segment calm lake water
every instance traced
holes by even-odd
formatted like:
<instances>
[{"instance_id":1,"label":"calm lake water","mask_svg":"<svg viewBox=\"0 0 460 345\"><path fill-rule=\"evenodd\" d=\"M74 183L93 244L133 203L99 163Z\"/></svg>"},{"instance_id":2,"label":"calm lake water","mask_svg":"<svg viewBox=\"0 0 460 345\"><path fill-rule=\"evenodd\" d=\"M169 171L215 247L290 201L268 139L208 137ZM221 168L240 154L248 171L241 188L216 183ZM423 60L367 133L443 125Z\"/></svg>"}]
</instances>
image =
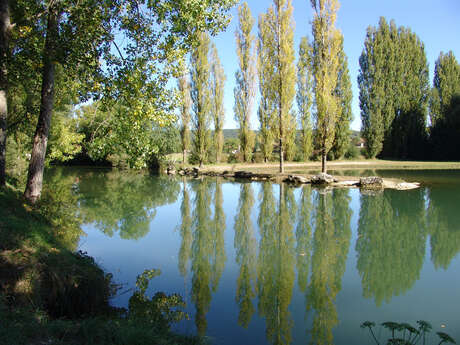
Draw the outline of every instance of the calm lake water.
<instances>
[{"instance_id":1,"label":"calm lake water","mask_svg":"<svg viewBox=\"0 0 460 345\"><path fill-rule=\"evenodd\" d=\"M113 299L113 305L126 307L137 276L146 269L157 268L163 273L151 281L149 292L180 293L186 301L190 320L179 323L175 328L185 333L208 335L214 344L373 344L367 331L360 328L362 322L369 320L379 323L386 321L408 322L413 324L420 319L428 321L433 325L433 334L427 344L437 344L435 331L444 331L460 342L460 183L460 171L378 171L374 172L389 177L402 177L409 181L424 181L423 188L410 191L387 190L380 193L364 193L356 189L317 189L308 185L296 188L272 183L237 183L218 178L188 179L157 177L89 169L58 169L52 175L54 180L65 179L72 182L72 190L78 201L78 213L83 221L82 230L87 234L81 237L78 247L92 256L106 270L113 273L115 282L123 284L122 294ZM377 326L376 331L383 343L388 332Z\"/></svg>"}]
</instances>

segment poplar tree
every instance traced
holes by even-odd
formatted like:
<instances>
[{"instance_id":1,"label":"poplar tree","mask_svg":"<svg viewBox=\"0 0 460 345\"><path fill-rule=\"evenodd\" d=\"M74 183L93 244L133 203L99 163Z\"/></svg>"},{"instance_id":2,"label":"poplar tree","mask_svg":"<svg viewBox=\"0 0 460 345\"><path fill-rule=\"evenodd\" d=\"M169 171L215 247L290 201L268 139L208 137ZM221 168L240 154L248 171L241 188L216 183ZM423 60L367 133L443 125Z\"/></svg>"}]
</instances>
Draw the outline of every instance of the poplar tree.
<instances>
[{"instance_id":1,"label":"poplar tree","mask_svg":"<svg viewBox=\"0 0 460 345\"><path fill-rule=\"evenodd\" d=\"M191 58L191 75L192 121L194 133L193 144L193 153L201 167L206 160L209 148L210 136L210 119L211 115L210 90L210 68L208 58L210 39L208 33L201 33L199 37L199 43L196 48L192 51Z\"/></svg>"},{"instance_id":2,"label":"poplar tree","mask_svg":"<svg viewBox=\"0 0 460 345\"><path fill-rule=\"evenodd\" d=\"M187 161L187 151L190 150L190 124L191 116L190 112L192 103L190 93L190 82L188 78L189 73L186 67L184 67L181 74L178 79L178 84L180 108L180 118L181 126L180 130L181 138L181 147L183 155L183 163L185 164Z\"/></svg>"},{"instance_id":3,"label":"poplar tree","mask_svg":"<svg viewBox=\"0 0 460 345\"><path fill-rule=\"evenodd\" d=\"M339 5L337 0L310 0L315 13L312 25L313 29L313 56L312 60L313 64L314 86L316 110L315 115L315 126L318 143L321 152L322 170L324 174L327 170L326 163L327 155L333 144L335 133L335 127L337 122L339 109L339 100L335 92L337 87L337 83L340 64L339 58L341 34L339 30L335 28L336 17Z\"/></svg>"},{"instance_id":4,"label":"poplar tree","mask_svg":"<svg viewBox=\"0 0 460 345\"><path fill-rule=\"evenodd\" d=\"M294 52L293 40L294 32L292 14L293 8L290 0L274 0L274 8L270 7L264 18L263 28L265 41L261 43L268 54L267 58L264 62L271 65L270 91L267 96L272 98L270 103L273 104L275 112L269 113L273 117L277 117L271 121L276 138L279 143L279 150L280 172L284 172L284 157L286 149L286 142L293 144L292 138L295 137L295 130L291 130L294 122L293 118L292 105L295 93L295 75Z\"/></svg>"},{"instance_id":5,"label":"poplar tree","mask_svg":"<svg viewBox=\"0 0 460 345\"><path fill-rule=\"evenodd\" d=\"M337 85L335 93L339 101L339 113L335 128L335 138L330 153L331 159L339 159L343 157L347 150L350 144L350 123L352 120L352 111L351 107L352 95L350 76L349 73L347 57L343 49L343 35L340 39L339 60L339 67Z\"/></svg>"},{"instance_id":6,"label":"poplar tree","mask_svg":"<svg viewBox=\"0 0 460 345\"><path fill-rule=\"evenodd\" d=\"M446 109L450 108L452 97L456 95L460 95L460 66L451 50L446 54L441 52L435 64L432 95L430 107L430 115L431 125L434 126L439 119L445 118Z\"/></svg>"},{"instance_id":7,"label":"poplar tree","mask_svg":"<svg viewBox=\"0 0 460 345\"><path fill-rule=\"evenodd\" d=\"M259 15L258 30L258 43L257 47L258 53L258 73L259 83L260 101L258 111L258 116L260 127L259 141L264 161L267 162L270 158L273 150L274 136L272 131L275 111L275 104L273 94L273 83L275 72L274 67L271 63L271 56L274 54L273 49L273 27L270 26L274 21L269 18L273 16L273 10L271 7L267 13Z\"/></svg>"},{"instance_id":8,"label":"poplar tree","mask_svg":"<svg viewBox=\"0 0 460 345\"><path fill-rule=\"evenodd\" d=\"M224 102L223 104L224 92L224 86L226 78L223 67L218 56L217 47L212 43L211 54L211 65L210 82L211 104L211 108L214 126L214 136L213 141L214 145L215 157L216 162L220 162L222 153L224 140L223 133L223 127L225 115Z\"/></svg>"},{"instance_id":9,"label":"poplar tree","mask_svg":"<svg viewBox=\"0 0 460 345\"><path fill-rule=\"evenodd\" d=\"M313 102L313 96L312 89L313 85L312 66L312 48L307 37L302 37L299 49L299 59L297 65L297 92L296 96L299 120L301 127L300 150L301 148L302 157L304 161L308 161L310 159L313 149L311 117L311 110Z\"/></svg>"},{"instance_id":10,"label":"poplar tree","mask_svg":"<svg viewBox=\"0 0 460 345\"><path fill-rule=\"evenodd\" d=\"M458 149L460 141L460 67L452 52L445 54L441 53L435 64L435 70L430 105L431 126L430 133L430 140L433 158L438 159L459 160L460 156Z\"/></svg>"},{"instance_id":11,"label":"poplar tree","mask_svg":"<svg viewBox=\"0 0 460 345\"><path fill-rule=\"evenodd\" d=\"M394 116L394 112L392 108L393 96L393 86L388 84L394 80L395 66L395 57L393 53L395 44L391 39L390 34L390 28L382 17L379 23L379 30L377 31L375 27L368 27L363 51L359 59L360 71L358 78L362 126L362 132L366 142L366 153L368 158L373 158L382 151L385 132L388 130L388 124L391 124ZM385 92L390 93L389 97L385 97ZM391 37L398 33L392 32Z\"/></svg>"},{"instance_id":12,"label":"poplar tree","mask_svg":"<svg viewBox=\"0 0 460 345\"><path fill-rule=\"evenodd\" d=\"M294 45L293 41L294 37L294 26L292 14L293 9L291 0L274 0L276 14L275 18L276 22L275 39L275 54L273 57L273 63L275 67L275 93L277 104L278 118L276 124L278 128L276 128L279 141L279 145L280 173L284 172L284 165L285 144L293 145L295 137L295 122L293 119L292 105L295 94L295 82Z\"/></svg>"},{"instance_id":13,"label":"poplar tree","mask_svg":"<svg viewBox=\"0 0 460 345\"><path fill-rule=\"evenodd\" d=\"M411 158L416 158L423 154L426 137L426 121L428 94L428 67L423 43L410 29L402 27L397 28L393 20L389 26L385 19L381 17L378 28L368 27L363 51L360 57L360 73L358 79L360 94L360 103L363 128L363 135L367 143L367 157L374 157L379 154L384 157Z\"/></svg>"},{"instance_id":14,"label":"poplar tree","mask_svg":"<svg viewBox=\"0 0 460 345\"><path fill-rule=\"evenodd\" d=\"M251 33L254 24L254 20L252 16L247 2L245 2L238 7L239 24L238 29L235 33L237 48L237 53L239 60L239 70L235 73L236 85L234 89L235 103L234 109L235 119L238 123L239 129L239 136L241 148L243 155L243 161L250 162L254 146L254 135L250 128L250 119L255 93L256 70L255 61L255 36Z\"/></svg>"}]
</instances>

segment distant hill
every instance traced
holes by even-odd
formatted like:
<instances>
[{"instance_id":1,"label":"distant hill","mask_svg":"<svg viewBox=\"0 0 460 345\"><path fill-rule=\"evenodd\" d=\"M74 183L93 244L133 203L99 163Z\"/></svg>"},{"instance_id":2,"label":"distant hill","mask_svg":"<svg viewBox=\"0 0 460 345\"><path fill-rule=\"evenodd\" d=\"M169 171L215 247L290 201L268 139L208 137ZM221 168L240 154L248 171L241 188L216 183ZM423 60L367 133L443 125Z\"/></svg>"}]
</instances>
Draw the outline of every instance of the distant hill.
<instances>
[{"instance_id":1,"label":"distant hill","mask_svg":"<svg viewBox=\"0 0 460 345\"><path fill-rule=\"evenodd\" d=\"M238 129L223 129L224 141L225 139L238 138Z\"/></svg>"},{"instance_id":2,"label":"distant hill","mask_svg":"<svg viewBox=\"0 0 460 345\"><path fill-rule=\"evenodd\" d=\"M238 138L238 129L223 129L224 139L237 138ZM360 139L361 135L360 131L352 130L351 131L351 137L354 138L356 137ZM259 131L255 131L256 133Z\"/></svg>"}]
</instances>

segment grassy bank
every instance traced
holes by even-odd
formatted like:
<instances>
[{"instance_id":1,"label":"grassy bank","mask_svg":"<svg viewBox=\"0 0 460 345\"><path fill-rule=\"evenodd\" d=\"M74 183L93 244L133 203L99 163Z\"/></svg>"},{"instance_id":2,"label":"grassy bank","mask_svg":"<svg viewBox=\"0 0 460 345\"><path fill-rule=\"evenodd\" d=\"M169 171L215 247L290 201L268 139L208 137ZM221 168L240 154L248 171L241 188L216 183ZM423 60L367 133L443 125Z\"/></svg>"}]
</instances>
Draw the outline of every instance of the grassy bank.
<instances>
[{"instance_id":1,"label":"grassy bank","mask_svg":"<svg viewBox=\"0 0 460 345\"><path fill-rule=\"evenodd\" d=\"M20 191L11 185L0 191L0 344L125 344L191 344L200 343L201 339L174 334L169 331L170 320L165 319L149 298L138 292L136 300L138 306L143 305L134 312L130 310L118 310L110 307L109 300L118 288L111 282L111 275L106 273L86 253L74 252L80 235L80 224L73 205L62 201L59 191L44 194L42 199L36 206L32 207L23 201ZM144 317L148 314L156 317Z\"/></svg>"},{"instance_id":2,"label":"grassy bank","mask_svg":"<svg viewBox=\"0 0 460 345\"><path fill-rule=\"evenodd\" d=\"M443 170L460 169L460 162L438 162L416 161L403 161L381 160L376 159L368 160L347 160L331 161L327 163L328 170L340 171L353 170L372 170L397 169L420 170L425 170L438 169ZM206 169L218 171L238 171L243 170L258 173L277 173L279 170L279 162L269 162L267 163L236 163L232 164L228 163L210 164L205 166ZM285 162L284 166L286 174L297 173L319 172L321 168L321 162L311 161L313 162Z\"/></svg>"}]
</instances>

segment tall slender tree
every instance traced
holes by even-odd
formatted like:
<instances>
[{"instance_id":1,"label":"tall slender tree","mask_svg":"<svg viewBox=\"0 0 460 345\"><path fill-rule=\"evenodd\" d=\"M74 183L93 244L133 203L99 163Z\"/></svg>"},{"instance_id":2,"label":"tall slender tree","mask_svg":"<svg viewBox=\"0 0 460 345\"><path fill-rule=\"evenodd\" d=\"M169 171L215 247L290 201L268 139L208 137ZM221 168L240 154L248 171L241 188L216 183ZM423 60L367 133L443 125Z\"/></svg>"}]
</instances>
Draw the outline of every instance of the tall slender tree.
<instances>
[{"instance_id":1,"label":"tall slender tree","mask_svg":"<svg viewBox=\"0 0 460 345\"><path fill-rule=\"evenodd\" d=\"M458 160L460 156L458 148L460 139L460 67L452 52L445 54L441 53L436 61L432 92L431 93L430 108L431 123L430 136L432 155L433 159L441 159Z\"/></svg>"},{"instance_id":2,"label":"tall slender tree","mask_svg":"<svg viewBox=\"0 0 460 345\"><path fill-rule=\"evenodd\" d=\"M180 120L181 126L180 130L181 138L181 146L183 157L183 163L185 164L187 161L187 153L190 149L190 145L191 139L190 135L191 105L190 86L190 82L188 78L189 72L185 66L184 66L178 78L178 86L180 102Z\"/></svg>"},{"instance_id":3,"label":"tall slender tree","mask_svg":"<svg viewBox=\"0 0 460 345\"><path fill-rule=\"evenodd\" d=\"M450 107L451 103L452 97L456 95L460 95L460 66L451 50L447 54L441 52L435 63L435 67L433 83L432 97L430 107L430 117L432 127L436 124L437 120L445 117L446 110Z\"/></svg>"},{"instance_id":4,"label":"tall slender tree","mask_svg":"<svg viewBox=\"0 0 460 345\"><path fill-rule=\"evenodd\" d=\"M343 49L343 36L341 36L339 54L339 67L336 91L335 91L339 101L339 112L336 124L334 141L330 153L331 159L339 159L343 157L347 150L350 144L350 123L352 120L352 108L351 110L352 95L351 84L348 66L347 57Z\"/></svg>"},{"instance_id":5,"label":"tall slender tree","mask_svg":"<svg viewBox=\"0 0 460 345\"><path fill-rule=\"evenodd\" d=\"M313 93L312 89L313 87L312 64L312 47L309 42L307 37L302 37L299 49L299 59L297 65L297 92L296 96L299 120L301 128L301 151L303 160L305 161L309 160L313 151L312 127L311 122L311 111L313 103Z\"/></svg>"},{"instance_id":6,"label":"tall slender tree","mask_svg":"<svg viewBox=\"0 0 460 345\"><path fill-rule=\"evenodd\" d=\"M274 22L269 18L273 17L273 10L271 7L267 14L262 14L259 16L258 29L258 69L259 83L260 101L258 111L258 117L260 125L260 130L259 141L263 157L265 162L269 160L272 154L273 150L274 137L272 128L274 120L276 107L274 99L274 86L273 81L275 77L275 70L273 64L271 64L271 57L273 54L273 32L274 28L270 25Z\"/></svg>"},{"instance_id":7,"label":"tall slender tree","mask_svg":"<svg viewBox=\"0 0 460 345\"><path fill-rule=\"evenodd\" d=\"M10 17L9 4L9 0L0 0L0 188L5 186L6 180L6 137L8 108L7 105L8 79L7 73L8 69L7 65L8 61L9 40L12 27Z\"/></svg>"},{"instance_id":8,"label":"tall slender tree","mask_svg":"<svg viewBox=\"0 0 460 345\"><path fill-rule=\"evenodd\" d=\"M398 28L392 20L389 25L384 18L380 18L378 28L368 27L363 51L360 57L360 72L358 78L360 97L361 116L363 125L363 134L367 143L367 154L369 158L378 155L384 157L411 158L423 158L426 137L426 124L428 97L428 67L423 43L410 29L403 27Z\"/></svg>"},{"instance_id":9,"label":"tall slender tree","mask_svg":"<svg viewBox=\"0 0 460 345\"><path fill-rule=\"evenodd\" d=\"M193 153L198 160L200 167L206 161L210 140L210 128L211 112L212 106L210 100L210 69L208 57L210 41L208 33L201 33L199 39L199 43L196 48L192 51L191 58L191 82L192 80L191 88L192 108L193 112L192 120L194 133L193 146Z\"/></svg>"},{"instance_id":10,"label":"tall slender tree","mask_svg":"<svg viewBox=\"0 0 460 345\"><path fill-rule=\"evenodd\" d=\"M280 162L280 172L284 172L284 157L285 150L286 134L292 134L292 127L291 132L287 131L292 123L292 105L295 94L295 75L294 52L293 37L294 39L294 27L292 15L293 9L291 0L274 0L275 10L275 24L274 39L275 49L272 62L275 68L275 75L274 86L277 104L278 118L276 123L277 127L277 135L279 140Z\"/></svg>"},{"instance_id":11,"label":"tall slender tree","mask_svg":"<svg viewBox=\"0 0 460 345\"><path fill-rule=\"evenodd\" d=\"M235 33L237 48L237 54L239 58L239 70L235 73L236 83L234 90L235 101L234 110L235 118L239 127L239 138L244 161L247 162L251 160L254 144L254 134L251 130L250 120L255 94L256 68L255 53L255 38L252 32L254 21L246 1L238 7L239 24L238 29Z\"/></svg>"},{"instance_id":12,"label":"tall slender tree","mask_svg":"<svg viewBox=\"0 0 460 345\"><path fill-rule=\"evenodd\" d=\"M315 13L312 25L313 35L313 64L314 88L316 109L315 116L315 126L318 143L321 152L322 172L327 172L327 155L333 144L335 133L335 127L338 119L339 101L335 91L337 87L337 83L339 70L339 58L341 34L335 25L339 4L337 0L310 0Z\"/></svg>"},{"instance_id":13,"label":"tall slender tree","mask_svg":"<svg viewBox=\"0 0 460 345\"><path fill-rule=\"evenodd\" d=\"M224 93L224 89L226 77L218 55L216 46L212 43L211 50L211 68L210 79L211 101L211 108L214 126L214 141L213 139L215 154L215 158L216 162L220 162L222 153L224 140L223 133L223 127L225 116L224 101L223 103Z\"/></svg>"}]
</instances>

